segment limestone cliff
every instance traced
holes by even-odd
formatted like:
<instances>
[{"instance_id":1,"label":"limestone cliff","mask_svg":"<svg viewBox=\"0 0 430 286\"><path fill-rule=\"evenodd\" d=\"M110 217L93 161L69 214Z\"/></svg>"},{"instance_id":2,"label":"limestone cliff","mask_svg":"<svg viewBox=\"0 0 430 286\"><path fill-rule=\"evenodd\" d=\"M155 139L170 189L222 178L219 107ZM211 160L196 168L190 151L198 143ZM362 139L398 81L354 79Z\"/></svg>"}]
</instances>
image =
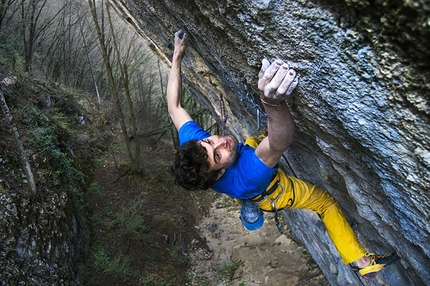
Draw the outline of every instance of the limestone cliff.
<instances>
[{"instance_id":1,"label":"limestone cliff","mask_svg":"<svg viewBox=\"0 0 430 286\"><path fill-rule=\"evenodd\" d=\"M430 179L429 120L430 68L429 30L430 1L392 0L346 0L342 1L316 0L283 1L273 0L222 0L218 1L190 0L112 0L122 15L150 45L156 54L168 65L172 53L173 33L181 27L191 35L183 64L184 85L199 101L210 108L215 116L220 117L219 102L221 98L225 101L229 117L226 128L241 139L257 131L259 121L264 122L263 108L258 99L256 84L260 61L263 57L284 59L301 74L301 81L290 103L297 125L295 141L286 153L285 169L290 173L325 188L338 199L361 242L371 251L382 253L396 251L402 257L401 261L386 269L370 285L424 285L430 282L430 222L429 197ZM316 217L304 211L284 211L290 226L307 247L333 285L359 285L363 283L348 267L344 266Z\"/></svg>"}]
</instances>

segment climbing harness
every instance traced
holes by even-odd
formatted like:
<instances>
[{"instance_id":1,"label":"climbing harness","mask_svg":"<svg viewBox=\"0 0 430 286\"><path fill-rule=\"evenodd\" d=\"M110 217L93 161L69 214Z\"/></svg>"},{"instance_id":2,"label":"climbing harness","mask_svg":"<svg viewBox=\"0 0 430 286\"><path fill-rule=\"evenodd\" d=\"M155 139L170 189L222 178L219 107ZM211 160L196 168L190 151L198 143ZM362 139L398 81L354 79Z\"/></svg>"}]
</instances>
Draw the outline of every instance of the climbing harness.
<instances>
[{"instance_id":1,"label":"climbing harness","mask_svg":"<svg viewBox=\"0 0 430 286\"><path fill-rule=\"evenodd\" d=\"M225 128L228 117L228 115L225 111L225 105L222 96L220 96L220 109L222 124L222 136L226 135L225 134Z\"/></svg>"},{"instance_id":2,"label":"climbing harness","mask_svg":"<svg viewBox=\"0 0 430 286\"><path fill-rule=\"evenodd\" d=\"M251 199L257 203L259 203L266 199L271 203L271 206L273 211L275 215L275 224L277 227L280 233L283 234L282 225L279 219L278 211L281 211L277 209L276 204L277 200L283 195L285 191L284 186L280 184L279 180L277 180L277 182L270 187L271 188L267 189L261 194ZM290 180L292 191L292 196L293 197L288 200L286 208L289 208L293 206L295 199L295 194L294 185L293 181L289 178L288 179ZM269 196L279 187L277 186L281 187L282 191L275 197L277 198L271 199Z\"/></svg>"},{"instance_id":3,"label":"climbing harness","mask_svg":"<svg viewBox=\"0 0 430 286\"><path fill-rule=\"evenodd\" d=\"M279 220L278 211L276 207L276 201L283 195L285 191L284 187L280 184L278 180L272 187L266 190L261 194L254 198L252 200L258 203L266 199L270 201L272 208L273 211L275 215L275 224L277 227L280 233L283 234L282 225ZM277 197L273 199L269 198L269 197L278 187L279 185L282 189L281 193L277 195Z\"/></svg>"},{"instance_id":4,"label":"climbing harness","mask_svg":"<svg viewBox=\"0 0 430 286\"><path fill-rule=\"evenodd\" d=\"M274 184L268 189L267 189L262 193L256 196L251 199L252 200L258 203L259 203L270 196L276 190L279 185L279 180L276 180L278 181ZM274 178L276 176L275 174ZM272 180L273 181L274 177Z\"/></svg>"}]
</instances>

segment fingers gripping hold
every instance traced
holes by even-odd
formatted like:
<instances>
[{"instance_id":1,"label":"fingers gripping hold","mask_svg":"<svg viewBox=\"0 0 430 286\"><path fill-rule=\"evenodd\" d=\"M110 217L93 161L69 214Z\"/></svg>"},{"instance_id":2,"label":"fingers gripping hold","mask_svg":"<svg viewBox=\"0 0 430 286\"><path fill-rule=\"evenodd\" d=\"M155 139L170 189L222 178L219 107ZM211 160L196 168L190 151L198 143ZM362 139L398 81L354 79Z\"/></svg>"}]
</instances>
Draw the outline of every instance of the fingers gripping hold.
<instances>
[{"instance_id":1,"label":"fingers gripping hold","mask_svg":"<svg viewBox=\"0 0 430 286\"><path fill-rule=\"evenodd\" d=\"M298 77L296 71L292 69L290 69L289 65L278 59L269 65L269 61L267 59L263 59L262 63L262 67L259 73L259 78L258 87L263 93L265 97L270 98L276 100L283 100L287 98L294 90L298 83Z\"/></svg>"},{"instance_id":2,"label":"fingers gripping hold","mask_svg":"<svg viewBox=\"0 0 430 286\"><path fill-rule=\"evenodd\" d=\"M260 90L264 90L267 85L270 84L270 83L272 79L275 75L281 66L283 62L279 60L275 60L270 66L263 71L265 72L260 71L261 76L258 83L258 87ZM267 66L267 63L264 64Z\"/></svg>"},{"instance_id":3,"label":"fingers gripping hold","mask_svg":"<svg viewBox=\"0 0 430 286\"><path fill-rule=\"evenodd\" d=\"M296 74L296 75L291 84L287 90L286 94L289 95L292 93L298 84L299 82L299 75Z\"/></svg>"},{"instance_id":4,"label":"fingers gripping hold","mask_svg":"<svg viewBox=\"0 0 430 286\"><path fill-rule=\"evenodd\" d=\"M175 33L175 37L180 40L186 40L187 36L188 36L187 33L186 34L183 30L179 30Z\"/></svg>"},{"instance_id":5,"label":"fingers gripping hold","mask_svg":"<svg viewBox=\"0 0 430 286\"><path fill-rule=\"evenodd\" d=\"M298 81L296 79L296 71L292 69L289 69L283 79L282 82L277 89L276 92L277 95L281 96L285 94L286 95L290 95L293 90L294 90L295 86L293 88L292 86L294 82L297 86ZM296 80L296 82L293 81Z\"/></svg>"},{"instance_id":6,"label":"fingers gripping hold","mask_svg":"<svg viewBox=\"0 0 430 286\"><path fill-rule=\"evenodd\" d=\"M174 55L181 57L184 55L186 39L187 39L187 32L186 34L183 30L179 30L175 33L174 48Z\"/></svg>"},{"instance_id":7,"label":"fingers gripping hold","mask_svg":"<svg viewBox=\"0 0 430 286\"><path fill-rule=\"evenodd\" d=\"M262 63L261 69L258 76L260 78L262 78L265 72L270 65L270 61L265 58L263 58Z\"/></svg>"},{"instance_id":8,"label":"fingers gripping hold","mask_svg":"<svg viewBox=\"0 0 430 286\"><path fill-rule=\"evenodd\" d=\"M270 94L274 94L273 100L274 99L281 99L282 95L285 93L286 89L286 84L288 76L290 73L289 69L287 64L284 63L277 71L276 73L266 88L266 90L267 88Z\"/></svg>"}]
</instances>

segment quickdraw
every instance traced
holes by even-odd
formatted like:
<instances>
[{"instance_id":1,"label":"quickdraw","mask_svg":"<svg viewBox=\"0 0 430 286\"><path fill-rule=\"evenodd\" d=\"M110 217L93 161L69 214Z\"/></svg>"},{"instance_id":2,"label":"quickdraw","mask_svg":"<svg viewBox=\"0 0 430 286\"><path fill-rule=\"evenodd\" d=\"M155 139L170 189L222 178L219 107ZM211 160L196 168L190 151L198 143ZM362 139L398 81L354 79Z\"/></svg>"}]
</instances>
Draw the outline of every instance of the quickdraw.
<instances>
[{"instance_id":1,"label":"quickdraw","mask_svg":"<svg viewBox=\"0 0 430 286\"><path fill-rule=\"evenodd\" d=\"M220 95L220 109L222 124L222 131L221 133L223 137L225 134L225 128L228 117L228 115L225 111L225 105L222 97Z\"/></svg>"}]
</instances>

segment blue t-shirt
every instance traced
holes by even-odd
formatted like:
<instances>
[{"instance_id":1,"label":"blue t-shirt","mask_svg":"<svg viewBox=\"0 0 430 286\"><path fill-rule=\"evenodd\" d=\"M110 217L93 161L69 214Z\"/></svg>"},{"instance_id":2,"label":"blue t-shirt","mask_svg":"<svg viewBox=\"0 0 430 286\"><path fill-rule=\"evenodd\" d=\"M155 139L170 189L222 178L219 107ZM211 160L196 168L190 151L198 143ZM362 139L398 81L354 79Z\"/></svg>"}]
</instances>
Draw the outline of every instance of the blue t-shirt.
<instances>
[{"instance_id":1,"label":"blue t-shirt","mask_svg":"<svg viewBox=\"0 0 430 286\"><path fill-rule=\"evenodd\" d=\"M274 172L279 168L278 164L273 168L267 167L255 154L255 149L240 142L238 145L238 156L236 162L226 170L222 176L211 188L218 192L226 194L233 198L242 199L248 199L256 196L262 193L269 185L272 179ZM180 146L190 140L201 140L212 136L208 132L204 131L198 124L193 121L189 121L182 125L179 131L179 136Z\"/></svg>"}]
</instances>

